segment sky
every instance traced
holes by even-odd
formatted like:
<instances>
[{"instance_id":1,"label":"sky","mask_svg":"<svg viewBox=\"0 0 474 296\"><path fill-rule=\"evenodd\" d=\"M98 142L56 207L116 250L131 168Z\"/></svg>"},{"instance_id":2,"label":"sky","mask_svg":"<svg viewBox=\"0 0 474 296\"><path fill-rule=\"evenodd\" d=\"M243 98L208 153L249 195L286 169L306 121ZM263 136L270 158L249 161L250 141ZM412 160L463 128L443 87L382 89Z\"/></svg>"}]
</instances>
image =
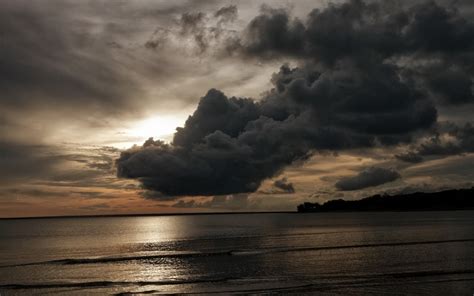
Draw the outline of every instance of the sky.
<instances>
[{"instance_id":1,"label":"sky","mask_svg":"<svg viewBox=\"0 0 474 296\"><path fill-rule=\"evenodd\" d=\"M322 202L336 198L355 199L377 194L398 194L474 187L474 129L472 118L474 107L474 5L471 0L441 1L232 1L133 1L5 0L0 5L0 217L236 211L288 211L305 201Z\"/></svg>"}]
</instances>

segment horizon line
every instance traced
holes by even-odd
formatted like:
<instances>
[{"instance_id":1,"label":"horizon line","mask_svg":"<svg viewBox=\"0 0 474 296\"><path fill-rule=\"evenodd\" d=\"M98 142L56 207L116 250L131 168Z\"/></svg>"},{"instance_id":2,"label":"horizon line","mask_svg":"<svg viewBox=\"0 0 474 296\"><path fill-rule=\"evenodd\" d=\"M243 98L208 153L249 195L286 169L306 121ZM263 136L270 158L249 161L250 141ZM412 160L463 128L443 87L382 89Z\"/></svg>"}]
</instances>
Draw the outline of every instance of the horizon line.
<instances>
[{"instance_id":1,"label":"horizon line","mask_svg":"<svg viewBox=\"0 0 474 296\"><path fill-rule=\"evenodd\" d=\"M197 215L202 215L239 214L267 214L290 213L299 213L296 211L232 211L227 211L223 212L201 212L179 213L149 213L127 214L108 214L86 215L64 215L42 216L31 216L9 217L0 217L0 220L5 220L28 219L39 219L74 218L97 218L120 217L129 217L152 216L174 216Z\"/></svg>"}]
</instances>

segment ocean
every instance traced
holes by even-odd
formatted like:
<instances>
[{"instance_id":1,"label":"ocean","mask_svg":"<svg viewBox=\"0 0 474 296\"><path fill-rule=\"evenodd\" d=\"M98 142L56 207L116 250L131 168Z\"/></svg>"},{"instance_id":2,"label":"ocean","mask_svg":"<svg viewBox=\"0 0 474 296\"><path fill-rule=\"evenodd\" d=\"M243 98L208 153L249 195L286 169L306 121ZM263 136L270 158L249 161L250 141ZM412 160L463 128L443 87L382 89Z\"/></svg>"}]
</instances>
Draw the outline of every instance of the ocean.
<instances>
[{"instance_id":1,"label":"ocean","mask_svg":"<svg viewBox=\"0 0 474 296\"><path fill-rule=\"evenodd\" d=\"M0 220L0 295L61 295L214 294L374 295L474 295L474 211L448 211L444 212L299 213L232 214L114 217L100 217Z\"/></svg>"}]
</instances>

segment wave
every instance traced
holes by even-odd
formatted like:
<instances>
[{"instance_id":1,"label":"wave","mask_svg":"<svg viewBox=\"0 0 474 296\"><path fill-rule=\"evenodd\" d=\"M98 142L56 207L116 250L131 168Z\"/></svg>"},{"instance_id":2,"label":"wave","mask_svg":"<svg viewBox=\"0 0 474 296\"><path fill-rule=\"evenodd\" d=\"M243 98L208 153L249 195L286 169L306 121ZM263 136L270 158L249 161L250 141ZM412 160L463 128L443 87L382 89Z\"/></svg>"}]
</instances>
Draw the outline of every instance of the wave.
<instances>
[{"instance_id":1,"label":"wave","mask_svg":"<svg viewBox=\"0 0 474 296\"><path fill-rule=\"evenodd\" d=\"M443 276L464 275L469 275L474 274L474 269L462 269L460 270L427 270L408 272L359 275L347 276L318 276L318 278L324 282L304 282L297 285L271 286L267 285L263 288L223 290L199 292L192 292L191 294L251 293L263 291L269 292L270 291L276 292L304 290L313 291L317 290L321 291L352 287L377 286L391 285L394 283L386 280L387 278L408 280L410 279L427 278L426 280L418 281L420 280L404 282L407 284L416 284L446 282L474 281L474 278L442 278ZM85 288L133 287L181 285L186 284L228 283L243 280L242 278L228 277L220 278L202 278L187 280L170 280L148 281L102 281L80 282L71 282L24 284L12 284L0 285L0 289L11 290L44 289ZM116 294L116 295L151 294L164 291L152 290L147 291L133 292L130 291ZM179 295L188 294L180 291ZM330 279L330 283L324 281ZM167 293L168 296L174 293Z\"/></svg>"},{"instance_id":2,"label":"wave","mask_svg":"<svg viewBox=\"0 0 474 296\"><path fill-rule=\"evenodd\" d=\"M380 274L374 274L362 276L338 276L326 277L331 279L331 282L308 282L291 285L277 286L267 286L260 288L240 289L194 292L185 293L181 292L177 293L166 293L166 295L194 295L201 294L205 295L216 294L234 294L241 295L242 293L257 294L263 293L266 294L282 293L287 294L293 294L297 293L304 294L313 294L317 291L335 291L339 289L371 287L377 287L390 286L399 284L387 280L387 278L405 279L404 284L417 284L421 285L431 283L456 282L470 282L474 281L473 277L465 278L435 278L423 279L429 276L433 277L440 276L467 275L474 274L474 270L468 269L464 270L452 270L448 271L442 270L430 270L411 272L392 273ZM143 292L126 292L115 295L128 295L143 294ZM157 290L150 290L145 293L152 294L162 292ZM318 280L322 277L318 275ZM346 278L352 278L349 280Z\"/></svg>"},{"instance_id":3,"label":"wave","mask_svg":"<svg viewBox=\"0 0 474 296\"><path fill-rule=\"evenodd\" d=\"M380 283L353 281L355 282L348 282L340 283L340 285L328 284L317 284L313 283L298 285L294 285L279 287L269 287L249 289L241 289L225 290L193 292L179 292L175 293L167 291L165 295L210 295L214 294L221 295L245 295L249 294L252 295L256 294L271 295L275 294L277 295L281 294L285 295L288 294L295 295L299 294L304 295L312 295L318 292L336 291L339 289L355 288L393 286L393 283ZM431 280L420 282L411 282L407 284L424 284L450 282L469 282L474 281L474 278L468 278L464 279ZM117 293L116 296L154 294L162 293L164 291L154 290L146 290L148 291L131 292L133 291Z\"/></svg>"},{"instance_id":4,"label":"wave","mask_svg":"<svg viewBox=\"0 0 474 296\"><path fill-rule=\"evenodd\" d=\"M230 251L230 255L253 255L269 253L285 253L290 252L313 251L335 250L342 249L350 249L365 248L384 247L403 246L414 245L437 244L449 243L468 242L474 242L474 239L471 238L467 239L444 240L428 241L423 241L401 242L384 243L370 244L356 244L352 245L332 246L308 247L294 248L290 248L262 250L248 250Z\"/></svg>"},{"instance_id":5,"label":"wave","mask_svg":"<svg viewBox=\"0 0 474 296\"><path fill-rule=\"evenodd\" d=\"M229 255L229 251L223 251L221 252L187 252L171 253L151 255L126 256L114 257L100 257L78 258L69 258L27 263L7 265L0 266L0 268L15 267L38 265L54 264L65 265L85 264L104 263L108 263L124 261L151 260L155 259L168 258L182 258L203 257L225 255Z\"/></svg>"},{"instance_id":6,"label":"wave","mask_svg":"<svg viewBox=\"0 0 474 296\"><path fill-rule=\"evenodd\" d=\"M282 286L276 287L271 287L265 286L264 288L244 289L220 290L195 292L197 291L189 292L183 292L171 293L167 292L166 295L205 295L216 294L223 295L231 294L242 295L242 293L248 294L263 293L266 295L270 294L288 292L292 292L293 295L296 290L310 289L317 285L312 283L307 283L309 284L295 285ZM149 291L129 292L124 292L115 294L116 296L135 295L152 294L156 294L162 292L158 290L147 290Z\"/></svg>"},{"instance_id":7,"label":"wave","mask_svg":"<svg viewBox=\"0 0 474 296\"><path fill-rule=\"evenodd\" d=\"M400 242L383 243L369 244L357 244L351 245L333 246L311 247L295 248L289 249L275 250L275 252L286 252L309 251L329 250L348 249L366 248L383 247L388 247L403 246L416 245L439 244L449 243L470 242L474 242L474 238L469 238L467 239L440 240L432 241L422 241Z\"/></svg>"},{"instance_id":8,"label":"wave","mask_svg":"<svg viewBox=\"0 0 474 296\"><path fill-rule=\"evenodd\" d=\"M388 247L419 245L452 243L469 242L474 242L474 238L467 238L465 239L442 240L426 241L396 242L368 244L361 244L334 246L299 247L295 248L279 248L261 249L239 250L231 250L211 252L186 252L146 255L130 256L108 257L74 258L70 258L36 262L0 266L0 268L15 267L35 265L55 264L64 265L89 264L111 263L127 261L152 260L170 258L189 258L200 257L223 256L253 256L271 253L288 253L293 252L316 251L365 248Z\"/></svg>"},{"instance_id":9,"label":"wave","mask_svg":"<svg viewBox=\"0 0 474 296\"><path fill-rule=\"evenodd\" d=\"M341 234L350 233L354 233L371 232L367 230L351 230L349 231L328 231L308 232L290 233L270 234L248 235L237 235L218 237L220 239L242 239L265 238L280 238L284 237L286 238L290 237L309 236L324 235ZM192 241L201 241L214 240L217 238L214 236L206 236L204 237L188 239L184 239L175 241L177 243Z\"/></svg>"},{"instance_id":10,"label":"wave","mask_svg":"<svg viewBox=\"0 0 474 296\"><path fill-rule=\"evenodd\" d=\"M189 284L208 283L225 282L235 279L233 278L228 277L224 278L208 278L188 280L172 280L150 281L104 281L82 282L70 282L48 283L43 284L39 283L35 284L12 284L0 285L0 289L44 289L67 288L98 288L102 287L125 286L133 286L164 285L174 285Z\"/></svg>"}]
</instances>

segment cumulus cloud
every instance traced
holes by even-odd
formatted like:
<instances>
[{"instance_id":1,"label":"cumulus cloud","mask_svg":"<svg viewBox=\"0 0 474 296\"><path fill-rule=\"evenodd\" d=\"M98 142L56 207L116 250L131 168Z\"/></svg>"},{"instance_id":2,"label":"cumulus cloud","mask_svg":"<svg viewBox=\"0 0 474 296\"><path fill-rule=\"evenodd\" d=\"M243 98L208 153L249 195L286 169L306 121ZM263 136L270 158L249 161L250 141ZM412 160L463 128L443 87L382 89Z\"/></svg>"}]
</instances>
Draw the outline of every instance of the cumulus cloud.
<instances>
[{"instance_id":1,"label":"cumulus cloud","mask_svg":"<svg viewBox=\"0 0 474 296\"><path fill-rule=\"evenodd\" d=\"M404 68L403 72L406 77L417 82L418 86L427 90L440 103L450 105L459 105L474 103L473 82L472 52L474 48L474 24L461 16L458 9L452 7L444 7L434 1L427 1L409 6L380 1L375 2L352 0L339 5L331 4L325 9L316 9L310 12L306 20L291 17L290 12L286 10L265 8L260 15L251 21L241 36L232 39L234 52L245 56L261 58L272 58L286 56L309 59L327 66L332 66L343 60L350 60L362 67L366 67L374 63L393 63Z\"/></svg>"},{"instance_id":2,"label":"cumulus cloud","mask_svg":"<svg viewBox=\"0 0 474 296\"><path fill-rule=\"evenodd\" d=\"M362 171L358 174L354 176L350 177L343 178L334 185L340 190L345 191L357 190L380 185L397 180L402 177L398 172L393 169L389 169L378 167L371 167Z\"/></svg>"},{"instance_id":3,"label":"cumulus cloud","mask_svg":"<svg viewBox=\"0 0 474 296\"><path fill-rule=\"evenodd\" d=\"M467 104L473 102L466 92L471 85L466 77L472 77L473 69L465 61L470 58L474 47L474 25L461 17L457 11L433 3L404 6L387 6L381 3L353 0L342 4L330 4L327 8L311 10L305 21L292 17L287 10L263 8L261 13L250 22L237 39L233 38L227 48L238 55L261 58L296 58L299 66L291 67L285 64L272 77L273 88L268 90L258 102L249 98L229 97L217 89L212 89L202 97L196 110L188 119L183 128L178 128L171 143L150 140L145 145L123 152L117 161L118 177L139 179L144 188L170 196L197 195L219 195L254 192L264 180L276 176L286 167L298 160L305 160L317 150L337 150L412 143L414 134L430 131L437 121L438 104ZM339 189L352 190L382 184L400 177L394 170L370 169L353 178L338 182ZM434 75L438 66L447 63L453 64L453 69L441 75ZM438 81L461 81L460 94L453 91L459 87L442 86ZM192 33L204 17L197 14L189 19ZM456 131L456 138L466 137L469 131ZM415 161L416 157L399 155L399 159ZM462 146L470 145L468 136ZM429 143L422 147L426 151L430 147Z\"/></svg>"},{"instance_id":4,"label":"cumulus cloud","mask_svg":"<svg viewBox=\"0 0 474 296\"><path fill-rule=\"evenodd\" d=\"M416 53L425 54L437 53L446 54L458 54L471 51L473 47L474 25L461 17L456 9L449 9L442 6L433 1L427 1L406 7L400 4L355 0L350 0L342 4L330 3L326 9L314 9L304 21L297 18L292 18L288 10L263 8L262 13L250 22L239 41L239 49L246 54L261 56L270 53L281 55L293 55L299 57L303 55L307 57L317 59L327 64L332 64L342 58L351 58L365 63L371 58L381 59L400 54L412 54Z\"/></svg>"},{"instance_id":5,"label":"cumulus cloud","mask_svg":"<svg viewBox=\"0 0 474 296\"><path fill-rule=\"evenodd\" d=\"M270 92L267 98L259 102L241 98L229 98L219 91L211 90L202 98L196 111L186 122L185 126L177 130L172 144L166 144L160 141L149 141L140 148L136 147L122 153L117 162L119 177L138 178L146 189L158 191L166 195L178 196L183 195L209 195L251 192L257 190L263 180L272 177L296 160L305 158L315 149L337 149L374 146L377 140L383 142L398 142L412 132L431 124L435 117L429 104L424 105L423 98L406 96L404 103L377 105L371 114L350 101L346 96L336 96L331 101L324 95L328 87L333 88L332 92L347 92L346 88L336 81L322 81L323 87L316 83L309 88L297 78L294 82ZM369 106L371 97L353 95L360 103ZM321 112L319 107L336 110L340 107L340 112L328 118L329 112ZM386 126L377 126L377 116L386 121ZM308 92L305 97L292 95L294 91ZM292 70L283 67L283 72Z\"/></svg>"}]
</instances>

